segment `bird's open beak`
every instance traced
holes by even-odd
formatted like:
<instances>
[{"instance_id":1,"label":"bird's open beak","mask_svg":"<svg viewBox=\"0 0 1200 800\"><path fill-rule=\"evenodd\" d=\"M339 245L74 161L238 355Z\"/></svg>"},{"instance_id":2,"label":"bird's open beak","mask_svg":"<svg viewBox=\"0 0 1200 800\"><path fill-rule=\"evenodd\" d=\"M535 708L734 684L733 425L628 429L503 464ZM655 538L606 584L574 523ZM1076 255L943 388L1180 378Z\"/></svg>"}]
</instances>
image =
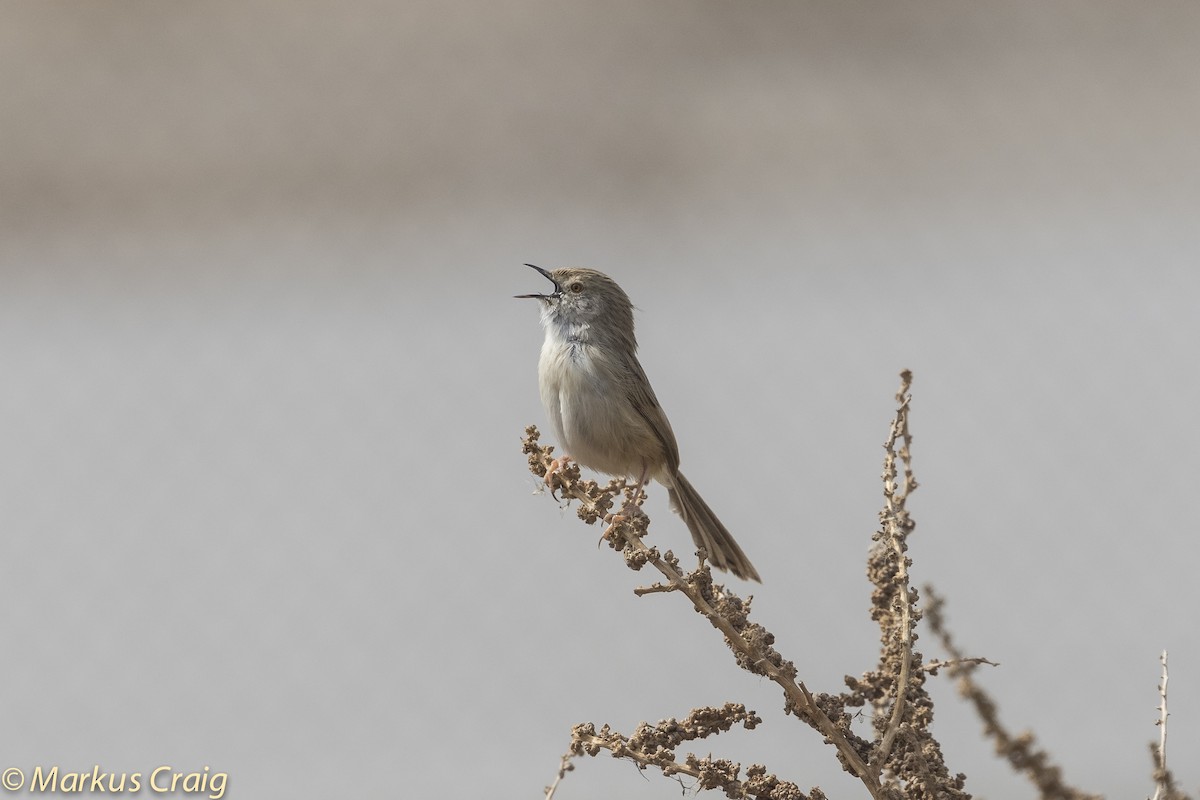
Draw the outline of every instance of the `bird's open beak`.
<instances>
[{"instance_id":1,"label":"bird's open beak","mask_svg":"<svg viewBox=\"0 0 1200 800\"><path fill-rule=\"evenodd\" d=\"M554 293L549 295L545 294L526 294L513 296L515 298L530 298L548 300L552 297L556 296L561 293L562 289L552 276L550 272L544 269L531 264L524 265L530 267L537 271L554 284L555 289Z\"/></svg>"}]
</instances>

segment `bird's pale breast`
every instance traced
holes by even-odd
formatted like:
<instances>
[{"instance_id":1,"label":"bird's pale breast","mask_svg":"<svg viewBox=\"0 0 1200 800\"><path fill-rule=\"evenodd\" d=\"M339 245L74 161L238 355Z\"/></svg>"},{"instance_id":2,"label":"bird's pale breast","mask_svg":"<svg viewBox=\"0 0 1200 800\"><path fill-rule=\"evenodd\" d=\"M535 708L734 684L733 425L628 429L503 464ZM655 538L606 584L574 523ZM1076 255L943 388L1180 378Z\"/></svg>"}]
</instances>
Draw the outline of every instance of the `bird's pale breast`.
<instances>
[{"instance_id":1,"label":"bird's pale breast","mask_svg":"<svg viewBox=\"0 0 1200 800\"><path fill-rule=\"evenodd\" d=\"M622 393L628 376L619 374L620 367L607 360L597 347L581 342L569 342L549 335L544 343L539 363L541 397L547 414L558 435L563 453L568 454L582 465L606 474L637 476L647 465L653 474L665 459L664 448L658 436Z\"/></svg>"}]
</instances>

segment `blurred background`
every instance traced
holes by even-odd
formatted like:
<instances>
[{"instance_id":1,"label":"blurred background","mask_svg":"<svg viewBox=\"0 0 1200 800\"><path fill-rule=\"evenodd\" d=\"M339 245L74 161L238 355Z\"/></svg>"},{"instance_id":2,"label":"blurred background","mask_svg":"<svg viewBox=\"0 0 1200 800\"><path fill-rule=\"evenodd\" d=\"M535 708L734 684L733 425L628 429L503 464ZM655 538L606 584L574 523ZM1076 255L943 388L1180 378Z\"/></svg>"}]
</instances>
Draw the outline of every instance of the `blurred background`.
<instances>
[{"instance_id":1,"label":"blurred background","mask_svg":"<svg viewBox=\"0 0 1200 800\"><path fill-rule=\"evenodd\" d=\"M1195 792L1200 710L1196 525L1200 208L1200 6L1187 2L644 3L124 2L8 2L0 13L0 513L4 663L0 767L146 773L158 766L229 773L226 798L421 795L536 797L553 777L573 724L589 720L626 730L707 704L743 701L767 722L698 746L844 798L862 795L814 734L785 716L773 685L738 671L715 632L673 596L634 597L635 576L528 476L519 443L525 424L545 425L536 389L537 308L510 296L546 288L524 264L593 266L615 276L637 304L642 360L680 440L684 469L764 573L754 609L813 690L835 691L875 662L865 558L882 500L878 477L900 369L914 370L914 579L939 587L961 647L1002 664L981 675L1012 729L1032 728L1075 786L1119 798L1150 795L1160 650L1172 653L1170 750L1181 785ZM934 680L937 737L977 797L1034 797L980 738L980 724L945 679ZM558 792L560 798L673 797L679 786L603 757L581 761ZM653 542L686 554L690 537L652 489Z\"/></svg>"}]
</instances>

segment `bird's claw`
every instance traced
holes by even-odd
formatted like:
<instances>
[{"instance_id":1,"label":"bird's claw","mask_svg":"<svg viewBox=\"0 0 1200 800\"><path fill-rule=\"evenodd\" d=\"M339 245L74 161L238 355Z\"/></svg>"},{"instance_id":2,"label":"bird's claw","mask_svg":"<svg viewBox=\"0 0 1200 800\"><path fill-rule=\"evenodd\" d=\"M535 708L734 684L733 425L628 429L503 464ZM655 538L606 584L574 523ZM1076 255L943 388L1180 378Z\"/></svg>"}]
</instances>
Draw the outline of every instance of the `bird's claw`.
<instances>
[{"instance_id":1,"label":"bird's claw","mask_svg":"<svg viewBox=\"0 0 1200 800\"><path fill-rule=\"evenodd\" d=\"M596 544L598 549L604 541L611 539L618 526L629 518L622 513L616 513L614 514L609 514L604 517L604 521L607 525Z\"/></svg>"},{"instance_id":2,"label":"bird's claw","mask_svg":"<svg viewBox=\"0 0 1200 800\"><path fill-rule=\"evenodd\" d=\"M552 459L546 471L544 478L544 483L550 491L552 497L557 501L562 501L554 492L565 487L561 479L557 474L565 469L570 462L570 456L565 455L560 458Z\"/></svg>"}]
</instances>

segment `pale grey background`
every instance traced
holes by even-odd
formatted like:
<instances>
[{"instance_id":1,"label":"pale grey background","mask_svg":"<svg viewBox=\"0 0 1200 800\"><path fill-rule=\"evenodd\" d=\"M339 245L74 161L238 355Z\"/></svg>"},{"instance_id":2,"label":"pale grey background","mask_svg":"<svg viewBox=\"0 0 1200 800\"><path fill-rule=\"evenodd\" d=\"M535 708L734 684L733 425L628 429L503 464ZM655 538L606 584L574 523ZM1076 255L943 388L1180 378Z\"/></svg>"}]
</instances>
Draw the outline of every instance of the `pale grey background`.
<instances>
[{"instance_id":1,"label":"pale grey background","mask_svg":"<svg viewBox=\"0 0 1200 800\"><path fill-rule=\"evenodd\" d=\"M591 265L615 275L637 303L644 362L680 438L685 469L764 572L755 608L815 690L874 663L863 558L877 521L880 457L900 368L915 370L915 578L939 586L963 647L1003 663L984 677L1012 728L1033 727L1079 786L1115 797L1148 797L1160 649L1172 651L1172 755L1185 787L1196 788L1200 717L1196 519L1200 227L1200 6L1190 2L839 3L93 3L5 3L0 29L0 364L0 505L4 663L0 766L147 771L160 764L229 771L228 798L361 796L535 797L552 777L572 723L592 719L622 728L732 699L757 707L768 724L703 745L845 798L863 796L811 732L782 717L777 690L736 670L713 631L672 597L633 598L638 579L547 496L535 496L517 441L524 425L544 420L535 390L536 308L508 297L545 286L523 263ZM939 684L936 728L952 765L981 796L1032 797L991 755L972 714ZM581 762L560 797L675 797L679 787L606 758ZM688 536L655 492L656 541L682 550Z\"/></svg>"}]
</instances>

